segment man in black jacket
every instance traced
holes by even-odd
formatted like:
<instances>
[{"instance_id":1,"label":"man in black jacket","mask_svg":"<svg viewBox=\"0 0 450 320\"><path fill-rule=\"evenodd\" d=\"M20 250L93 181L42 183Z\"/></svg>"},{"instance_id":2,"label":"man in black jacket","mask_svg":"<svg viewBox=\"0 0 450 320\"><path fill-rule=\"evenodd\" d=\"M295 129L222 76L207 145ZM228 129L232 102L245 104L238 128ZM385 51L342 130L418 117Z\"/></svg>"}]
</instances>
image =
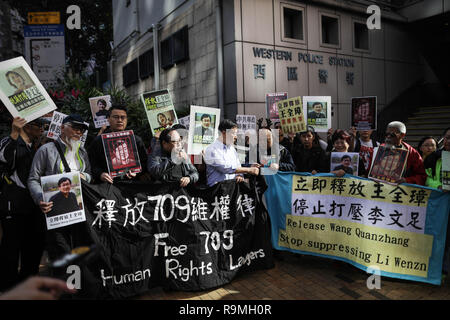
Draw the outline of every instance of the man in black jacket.
<instances>
[{"instance_id":1,"label":"man in black jacket","mask_svg":"<svg viewBox=\"0 0 450 320\"><path fill-rule=\"evenodd\" d=\"M35 152L35 146L43 132L44 122L40 119L27 123L25 119L16 116L12 123L11 134L0 140L0 162L2 169L0 203L0 221L3 231L3 235L0 246L0 292L10 287L30 276L38 273L40 261L45 245L45 234L46 230L44 217L38 206L34 203L27 188L27 181Z\"/></svg>"},{"instance_id":2,"label":"man in black jacket","mask_svg":"<svg viewBox=\"0 0 450 320\"><path fill-rule=\"evenodd\" d=\"M93 177L97 182L103 181L104 182L113 183L113 179L108 172L108 168L101 136L97 136L92 142L87 150L88 151L89 159L91 165ZM103 132L103 133L124 131L127 126L127 108L122 105L113 105L109 110L108 120L111 127ZM138 179L146 173L145 166L147 162L147 154L145 146L141 138L135 134L135 138L140 161L142 168L142 172L137 175L133 173L129 172L125 175L129 179Z\"/></svg>"},{"instance_id":3,"label":"man in black jacket","mask_svg":"<svg viewBox=\"0 0 450 320\"><path fill-rule=\"evenodd\" d=\"M177 182L181 187L185 187L189 184L193 184L200 178L196 168L191 164L187 155L182 148L182 140L178 132L173 127L162 131L159 139L160 139L161 148L150 155L148 163L148 169L153 181L168 182Z\"/></svg>"}]
</instances>

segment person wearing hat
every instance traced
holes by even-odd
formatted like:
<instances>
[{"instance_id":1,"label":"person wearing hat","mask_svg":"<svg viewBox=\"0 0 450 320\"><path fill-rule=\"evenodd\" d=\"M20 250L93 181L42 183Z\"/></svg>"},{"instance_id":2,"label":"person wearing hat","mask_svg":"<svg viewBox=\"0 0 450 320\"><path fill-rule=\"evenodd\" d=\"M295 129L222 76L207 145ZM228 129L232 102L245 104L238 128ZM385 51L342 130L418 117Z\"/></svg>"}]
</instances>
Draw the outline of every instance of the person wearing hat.
<instances>
[{"instance_id":1,"label":"person wearing hat","mask_svg":"<svg viewBox=\"0 0 450 320\"><path fill-rule=\"evenodd\" d=\"M0 139L0 166L1 170L0 211L0 223L3 230L3 235L0 246L0 292L16 284L29 276L37 274L39 270L39 265L44 248L45 234L45 227L44 220L38 206L35 205L27 188L27 180L38 141L42 134L44 124L41 118L27 123L24 118L16 117L12 122L10 135Z\"/></svg>"},{"instance_id":2,"label":"person wearing hat","mask_svg":"<svg viewBox=\"0 0 450 320\"><path fill-rule=\"evenodd\" d=\"M38 149L32 163L28 180L28 186L32 197L35 203L40 207L42 212L46 214L52 210L53 202L44 202L40 180L41 176L47 176L72 171L80 171L80 177L88 182L91 181L90 165L87 153L81 145L80 139L88 127L79 114L71 114L64 119L61 126L61 133L58 139L44 145ZM47 249L50 259L52 260L78 246L83 245L86 240L82 234L84 230L82 225L83 223L47 231Z\"/></svg>"}]
</instances>

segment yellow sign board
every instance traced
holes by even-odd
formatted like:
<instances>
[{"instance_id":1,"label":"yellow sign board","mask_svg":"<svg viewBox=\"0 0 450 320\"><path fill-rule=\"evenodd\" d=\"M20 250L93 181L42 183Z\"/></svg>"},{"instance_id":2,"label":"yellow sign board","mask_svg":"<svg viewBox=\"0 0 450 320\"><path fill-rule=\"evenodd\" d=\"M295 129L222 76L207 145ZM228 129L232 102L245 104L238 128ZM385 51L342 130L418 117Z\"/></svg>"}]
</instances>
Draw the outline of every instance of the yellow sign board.
<instances>
[{"instance_id":1,"label":"yellow sign board","mask_svg":"<svg viewBox=\"0 0 450 320\"><path fill-rule=\"evenodd\" d=\"M60 24L60 12L29 12L28 15L28 24Z\"/></svg>"}]
</instances>

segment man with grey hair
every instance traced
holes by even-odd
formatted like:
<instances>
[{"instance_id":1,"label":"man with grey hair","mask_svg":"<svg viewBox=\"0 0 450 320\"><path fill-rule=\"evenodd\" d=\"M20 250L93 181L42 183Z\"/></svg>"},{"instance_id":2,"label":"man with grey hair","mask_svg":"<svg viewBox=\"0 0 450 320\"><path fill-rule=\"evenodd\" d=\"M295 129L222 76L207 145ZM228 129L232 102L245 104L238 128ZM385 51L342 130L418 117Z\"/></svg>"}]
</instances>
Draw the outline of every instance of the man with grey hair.
<instances>
[{"instance_id":1,"label":"man with grey hair","mask_svg":"<svg viewBox=\"0 0 450 320\"><path fill-rule=\"evenodd\" d=\"M406 168L404 172L402 177L395 182L399 183L408 183L420 185L425 185L426 177L427 177L424 168L423 161L419 153L411 146L403 141L406 134L406 126L401 122L397 121L393 121L388 124L385 135L385 143L381 145L388 148L395 148L407 150L408 154L406 162Z\"/></svg>"}]
</instances>

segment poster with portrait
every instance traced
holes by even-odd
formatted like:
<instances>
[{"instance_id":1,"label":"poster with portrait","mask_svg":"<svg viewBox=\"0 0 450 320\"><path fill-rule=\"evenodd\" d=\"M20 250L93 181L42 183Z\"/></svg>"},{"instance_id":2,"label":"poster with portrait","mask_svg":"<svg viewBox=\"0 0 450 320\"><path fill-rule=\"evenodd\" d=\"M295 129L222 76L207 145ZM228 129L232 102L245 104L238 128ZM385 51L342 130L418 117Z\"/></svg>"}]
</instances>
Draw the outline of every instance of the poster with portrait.
<instances>
[{"instance_id":1,"label":"poster with portrait","mask_svg":"<svg viewBox=\"0 0 450 320\"><path fill-rule=\"evenodd\" d=\"M41 177L41 184L44 202L53 202L53 205L51 209L46 215L46 222L48 230L59 228L82 222L86 220L84 209L80 177L80 173L77 171Z\"/></svg>"},{"instance_id":2,"label":"poster with portrait","mask_svg":"<svg viewBox=\"0 0 450 320\"><path fill-rule=\"evenodd\" d=\"M188 147L188 154L192 154L196 155L201 153L204 150L217 139L218 133L218 129L220 118L220 109L216 108L212 108L199 106L191 106L190 117L190 123Z\"/></svg>"},{"instance_id":3,"label":"poster with portrait","mask_svg":"<svg viewBox=\"0 0 450 320\"><path fill-rule=\"evenodd\" d=\"M330 171L344 170L346 174L355 175L353 176L358 176L359 157L359 153L351 152L332 152L331 154L330 167Z\"/></svg>"},{"instance_id":4,"label":"poster with portrait","mask_svg":"<svg viewBox=\"0 0 450 320\"><path fill-rule=\"evenodd\" d=\"M59 111L54 111L52 117L47 133L47 137L56 140L60 136L61 132L61 126L63 121L67 116L66 114L58 112ZM84 147L87 138L88 130L86 130L83 134L80 139L81 143L81 147ZM85 122L83 123L89 127L89 123Z\"/></svg>"},{"instance_id":5,"label":"poster with portrait","mask_svg":"<svg viewBox=\"0 0 450 320\"><path fill-rule=\"evenodd\" d=\"M387 148L383 146L374 149L374 156L368 177L377 180L393 184L401 178L402 178L406 166L406 162L408 155L408 149Z\"/></svg>"},{"instance_id":6,"label":"poster with portrait","mask_svg":"<svg viewBox=\"0 0 450 320\"><path fill-rule=\"evenodd\" d=\"M358 130L376 130L377 116L377 100L375 96L366 97L356 97L352 98L351 103L351 126L356 128Z\"/></svg>"},{"instance_id":7,"label":"poster with portrait","mask_svg":"<svg viewBox=\"0 0 450 320\"><path fill-rule=\"evenodd\" d=\"M179 123L169 91L166 89L141 94L141 99L144 105L145 110L153 135L158 132L170 127L175 124Z\"/></svg>"},{"instance_id":8,"label":"poster with portrait","mask_svg":"<svg viewBox=\"0 0 450 320\"><path fill-rule=\"evenodd\" d=\"M109 127L109 122L107 118L111 104L111 99L110 95L105 95L107 96L101 96L89 98L89 101L92 115L95 128L100 128L105 125Z\"/></svg>"},{"instance_id":9,"label":"poster with portrait","mask_svg":"<svg viewBox=\"0 0 450 320\"><path fill-rule=\"evenodd\" d=\"M278 107L280 123L283 131L285 134L302 132L306 130L305 119L303 112L302 101L301 97L295 97L277 102L277 107Z\"/></svg>"},{"instance_id":10,"label":"poster with portrait","mask_svg":"<svg viewBox=\"0 0 450 320\"><path fill-rule=\"evenodd\" d=\"M282 92L280 93L267 93L266 96L266 112L267 118L271 119L274 122L279 119L279 114L277 104L278 101L284 100L288 99L288 93L286 92Z\"/></svg>"},{"instance_id":11,"label":"poster with portrait","mask_svg":"<svg viewBox=\"0 0 450 320\"><path fill-rule=\"evenodd\" d=\"M443 149L442 154L442 189L445 190L450 191L450 152L448 151L444 151Z\"/></svg>"},{"instance_id":12,"label":"poster with portrait","mask_svg":"<svg viewBox=\"0 0 450 320\"><path fill-rule=\"evenodd\" d=\"M56 105L31 69L23 57L17 57L12 59L0 62L0 99L6 107L13 117L20 117L24 118L29 122L38 118L56 109Z\"/></svg>"},{"instance_id":13,"label":"poster with portrait","mask_svg":"<svg viewBox=\"0 0 450 320\"><path fill-rule=\"evenodd\" d=\"M106 133L101 135L106 159L107 161L109 175L113 178L124 175L128 172L134 173L138 173L142 171L138 152L133 130L128 130L126 131Z\"/></svg>"},{"instance_id":14,"label":"poster with portrait","mask_svg":"<svg viewBox=\"0 0 450 320\"><path fill-rule=\"evenodd\" d=\"M189 130L190 124L190 116L186 116L178 119L179 123L180 124L186 127L186 130Z\"/></svg>"},{"instance_id":15,"label":"poster with portrait","mask_svg":"<svg viewBox=\"0 0 450 320\"><path fill-rule=\"evenodd\" d=\"M306 118L306 125L313 127L316 132L327 132L331 127L331 96L303 96L303 108L304 114Z\"/></svg>"}]
</instances>

